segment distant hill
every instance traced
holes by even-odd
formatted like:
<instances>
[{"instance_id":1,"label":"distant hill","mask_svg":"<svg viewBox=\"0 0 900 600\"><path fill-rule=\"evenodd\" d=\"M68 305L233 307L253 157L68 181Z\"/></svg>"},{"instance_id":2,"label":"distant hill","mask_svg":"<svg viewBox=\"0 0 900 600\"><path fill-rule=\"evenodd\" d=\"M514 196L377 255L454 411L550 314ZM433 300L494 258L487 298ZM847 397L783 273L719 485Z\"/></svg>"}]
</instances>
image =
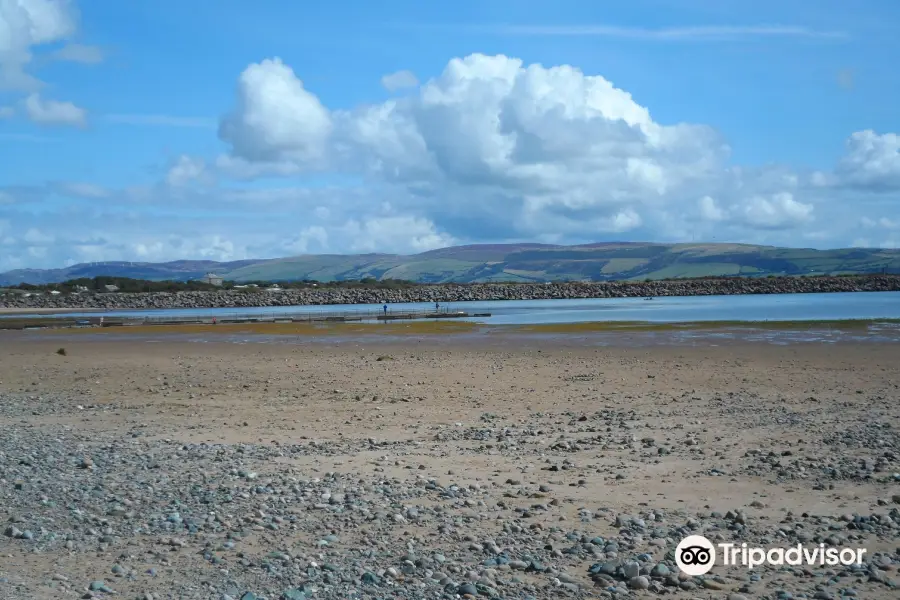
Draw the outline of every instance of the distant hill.
<instances>
[{"instance_id":1,"label":"distant hill","mask_svg":"<svg viewBox=\"0 0 900 600\"><path fill-rule=\"evenodd\" d=\"M105 275L150 280L191 280L212 272L233 281L356 280L365 278L410 280L423 283L468 282L535 282L569 280L606 280L682 278L712 276L747 276L867 273L881 272L900 273L900 250L854 248L850 249L820 250L734 244L671 244L611 242L572 246L521 244L468 245L434 250L414 255L371 254L359 255L307 255L282 258L225 262L184 260L162 263L114 262L86 263L58 269L27 269L0 273L0 286L23 283L42 284Z\"/></svg>"},{"instance_id":2,"label":"distant hill","mask_svg":"<svg viewBox=\"0 0 900 600\"><path fill-rule=\"evenodd\" d=\"M151 281L166 280L188 280L198 278L211 271L216 272L228 271L259 262L259 260L248 260L229 262L223 262L200 260L181 260L163 263L150 263L119 261L84 263L57 269L21 269L0 273L0 286L27 283L35 284L54 283L81 278L91 278L99 276L126 277Z\"/></svg>"}]
</instances>

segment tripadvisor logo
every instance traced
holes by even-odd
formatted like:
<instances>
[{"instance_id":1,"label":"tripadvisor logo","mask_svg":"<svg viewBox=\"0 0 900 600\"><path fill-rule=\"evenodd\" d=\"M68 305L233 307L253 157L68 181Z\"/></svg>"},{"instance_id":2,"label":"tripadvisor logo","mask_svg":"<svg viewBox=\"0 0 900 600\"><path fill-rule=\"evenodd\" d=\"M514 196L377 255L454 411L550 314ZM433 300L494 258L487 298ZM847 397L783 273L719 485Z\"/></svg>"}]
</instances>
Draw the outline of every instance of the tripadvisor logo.
<instances>
[{"instance_id":1,"label":"tripadvisor logo","mask_svg":"<svg viewBox=\"0 0 900 600\"><path fill-rule=\"evenodd\" d=\"M724 566L744 566L749 569L766 564L776 566L788 565L831 566L842 565L847 566L861 564L866 550L858 548L826 548L824 544L807 548L801 544L788 548L773 548L769 549L750 547L746 544L720 543L717 547L705 537L696 535L685 537L675 549L675 561L681 571L690 576L696 576L708 573L717 561Z\"/></svg>"},{"instance_id":2,"label":"tripadvisor logo","mask_svg":"<svg viewBox=\"0 0 900 600\"><path fill-rule=\"evenodd\" d=\"M716 554L714 545L706 537L695 535L684 538L678 545L675 552L675 561L680 570L690 576L696 576L705 574L711 570L715 562Z\"/></svg>"}]
</instances>

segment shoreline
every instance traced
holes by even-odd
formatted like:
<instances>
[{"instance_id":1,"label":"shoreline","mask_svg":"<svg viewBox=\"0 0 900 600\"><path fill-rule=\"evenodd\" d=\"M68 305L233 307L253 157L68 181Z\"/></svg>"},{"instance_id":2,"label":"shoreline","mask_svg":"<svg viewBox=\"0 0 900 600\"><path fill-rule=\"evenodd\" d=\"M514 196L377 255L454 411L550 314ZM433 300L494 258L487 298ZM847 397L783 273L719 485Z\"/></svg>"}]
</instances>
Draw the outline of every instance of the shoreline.
<instances>
[{"instance_id":1,"label":"shoreline","mask_svg":"<svg viewBox=\"0 0 900 600\"><path fill-rule=\"evenodd\" d=\"M315 322L292 322L224 323L140 324L105 327L43 327L29 329L39 333L132 335L155 334L203 334L211 337L237 335L327 337L331 338L350 335L406 337L421 336L441 336L467 334L500 335L569 335L615 333L667 333L690 332L701 333L762 331L767 332L788 332L818 330L845 332L869 332L873 326L887 326L900 332L900 319L835 319L831 320L741 321L733 320L719 321L650 322L646 321L599 321L570 323L518 324L487 324L468 321L444 321L422 320L384 323L366 322Z\"/></svg>"},{"instance_id":2,"label":"shoreline","mask_svg":"<svg viewBox=\"0 0 900 600\"><path fill-rule=\"evenodd\" d=\"M34 313L37 309L66 310L138 310L215 308L239 310L246 308L270 308L323 305L435 304L514 300L574 300L620 298L643 298L861 292L900 291L900 275L869 275L834 277L797 277L694 279L639 282L596 282L586 283L562 282L543 284L449 284L419 285L406 288L319 288L287 289L277 292L234 290L194 292L176 292L104 293L85 295L23 297L7 295L0 298L0 308L23 309Z\"/></svg>"}]
</instances>

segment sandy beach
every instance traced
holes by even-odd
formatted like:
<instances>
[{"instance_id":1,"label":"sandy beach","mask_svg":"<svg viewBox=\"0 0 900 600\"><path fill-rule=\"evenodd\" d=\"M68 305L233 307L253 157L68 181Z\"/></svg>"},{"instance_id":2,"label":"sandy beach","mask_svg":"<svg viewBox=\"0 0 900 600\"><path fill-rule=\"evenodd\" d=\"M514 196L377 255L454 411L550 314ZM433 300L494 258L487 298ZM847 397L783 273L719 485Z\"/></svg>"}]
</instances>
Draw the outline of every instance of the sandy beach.
<instances>
[{"instance_id":1,"label":"sandy beach","mask_svg":"<svg viewBox=\"0 0 900 600\"><path fill-rule=\"evenodd\" d=\"M0 598L106 597L113 591L126 598L381 598L674 596L680 598L897 598L900 510L900 344L857 344L785 346L746 343L717 347L596 348L564 340L559 343L496 339L491 344L367 339L271 344L89 338L0 335L0 514L7 528L0 542ZM679 574L672 557L679 540L690 531L717 540L771 547L803 544L866 548L866 563L860 566L716 567L702 578Z\"/></svg>"}]
</instances>

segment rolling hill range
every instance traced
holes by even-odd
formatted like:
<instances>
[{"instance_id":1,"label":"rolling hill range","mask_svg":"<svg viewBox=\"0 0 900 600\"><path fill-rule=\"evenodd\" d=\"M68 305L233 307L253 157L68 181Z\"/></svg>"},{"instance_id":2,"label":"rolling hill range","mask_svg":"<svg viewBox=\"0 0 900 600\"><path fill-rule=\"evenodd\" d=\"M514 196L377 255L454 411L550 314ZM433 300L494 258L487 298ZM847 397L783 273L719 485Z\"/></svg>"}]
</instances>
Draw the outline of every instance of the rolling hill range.
<instances>
[{"instance_id":1,"label":"rolling hill range","mask_svg":"<svg viewBox=\"0 0 900 600\"><path fill-rule=\"evenodd\" d=\"M410 280L423 283L528 282L579 280L603 281L701 277L706 276L750 276L900 272L900 250L854 248L829 250L800 249L736 244L670 244L615 242L572 246L529 244L470 245L434 250L414 255L368 254L362 255L307 255L283 258L225 262L185 260L163 263L111 262L88 263L57 269L26 269L0 273L0 286L23 283L42 284L105 275L151 280L191 280L211 272L233 281L272 281L315 280L324 282L370 278Z\"/></svg>"}]
</instances>

